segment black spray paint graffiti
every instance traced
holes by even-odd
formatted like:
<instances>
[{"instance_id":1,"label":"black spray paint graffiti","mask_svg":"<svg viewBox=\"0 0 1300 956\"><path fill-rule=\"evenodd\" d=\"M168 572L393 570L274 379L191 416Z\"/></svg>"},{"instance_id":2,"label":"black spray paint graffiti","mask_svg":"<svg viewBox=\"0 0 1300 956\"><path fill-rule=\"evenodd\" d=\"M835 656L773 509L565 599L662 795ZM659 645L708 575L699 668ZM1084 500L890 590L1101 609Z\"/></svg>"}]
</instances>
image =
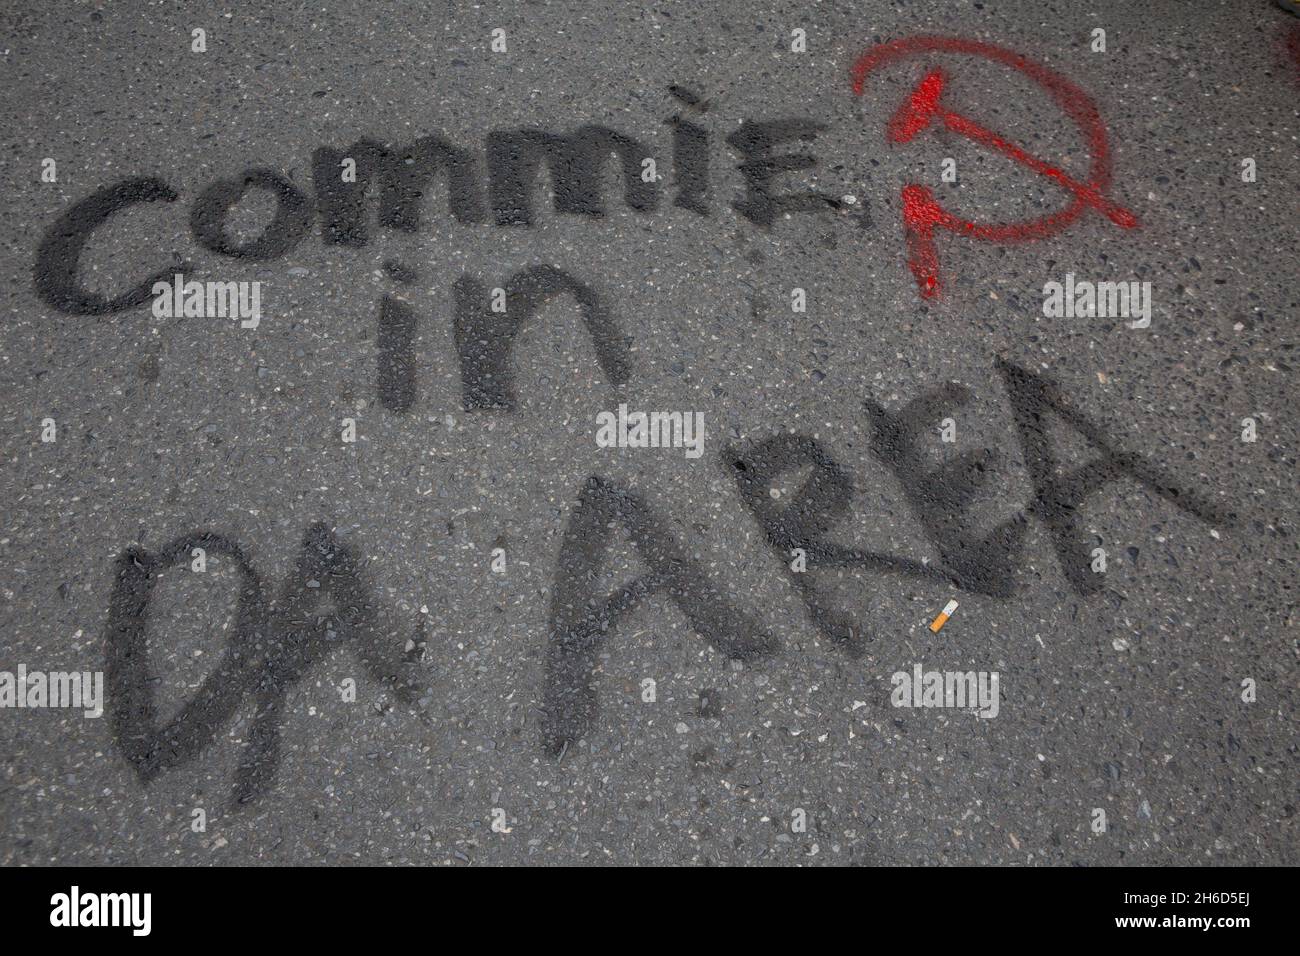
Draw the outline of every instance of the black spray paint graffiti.
<instances>
[{"instance_id":1,"label":"black spray paint graffiti","mask_svg":"<svg viewBox=\"0 0 1300 956\"><path fill-rule=\"evenodd\" d=\"M556 755L587 732L596 711L596 694L592 683L596 660L609 631L645 599L661 593L670 598L687 619L692 629L720 652L736 660L752 660L777 652L777 643L752 618L728 602L684 548L659 526L663 523L640 498L595 476L586 482L561 544L551 610L541 726L543 746ZM592 593L617 526L626 529L649 572L604 598Z\"/></svg>"},{"instance_id":2,"label":"black spray paint graffiti","mask_svg":"<svg viewBox=\"0 0 1300 956\"><path fill-rule=\"evenodd\" d=\"M1069 405L1057 385L1008 362L996 361L1013 413L1033 491L1025 512L1008 519L983 538L974 539L963 516L979 486L989 479L996 453L987 449L964 452L938 471L927 470L915 441L919 435L969 399L968 390L951 383L910 402L900 413L892 414L871 400L865 406L874 431L872 450L896 477L925 535L942 557L938 565L840 546L824 539L836 522L847 513L854 486L848 472L831 458L812 437L779 434L742 451L729 447L722 452L743 500L762 527L769 544L785 563L797 548L805 552L808 572L787 571L790 582L798 589L818 630L852 656L860 654L870 636L852 619L825 604L816 588L815 570L849 568L948 582L954 588L1000 598L1011 597L1026 520L1036 518L1048 529L1065 578L1080 596L1097 592L1104 582L1090 568L1090 551L1078 510L1105 486L1124 478L1132 479L1189 514L1214 525L1229 525L1234 519L1198 496L1179 490L1169 476L1137 455L1116 449L1098 426ZM1048 428L1053 416L1085 438L1099 454L1095 459L1060 476ZM778 505L767 492L777 477L810 466L809 476L786 504Z\"/></svg>"},{"instance_id":3,"label":"black spray paint graffiti","mask_svg":"<svg viewBox=\"0 0 1300 956\"><path fill-rule=\"evenodd\" d=\"M724 461L729 463L743 502L754 513L770 544L787 562L797 549L804 551L809 568L855 568L943 580L947 575L918 561L845 547L824 540L838 520L847 513L854 486L848 472L836 462L809 436L786 434L760 441L742 453L731 447L723 449ZM814 575L789 570L789 580L800 593L818 630L853 657L859 656L867 639L860 623L824 604L817 595ZM769 495L769 489L778 476L810 466L812 470L789 504L780 507Z\"/></svg>"},{"instance_id":4,"label":"black spray paint graffiti","mask_svg":"<svg viewBox=\"0 0 1300 956\"><path fill-rule=\"evenodd\" d=\"M783 120L772 122L746 122L726 138L728 143L745 157L738 168L747 182L747 196L732 203L733 209L753 222L768 228L782 213L811 212L841 208L840 199L815 191L780 194L773 192L778 174L813 168L818 163L812 154L772 155L772 150L780 143L793 140L811 142L823 127L819 124L803 120Z\"/></svg>"},{"instance_id":5,"label":"black spray paint graffiti","mask_svg":"<svg viewBox=\"0 0 1300 956\"><path fill-rule=\"evenodd\" d=\"M173 202L179 195L159 179L135 178L107 186L77 203L58 219L42 239L37 251L34 270L35 290L40 298L54 309L67 314L84 315L106 314L136 307L150 300L154 283L169 278L176 271L189 272L187 262L176 262L152 275L125 292L111 299L86 290L79 284L78 269L81 255L94 230L118 212L139 203Z\"/></svg>"},{"instance_id":6,"label":"black spray paint graffiti","mask_svg":"<svg viewBox=\"0 0 1300 956\"><path fill-rule=\"evenodd\" d=\"M1076 514L1083 502L1111 482L1125 477L1135 480L1170 503L1205 522L1222 525L1231 525L1234 515L1225 514L1200 496L1177 489L1171 477L1138 455L1116 449L1100 428L1069 405L1059 386L1006 361L998 359L997 368L1003 378L1014 414L1024 457L1035 493L1028 512L1047 525L1062 569L1075 591L1087 595L1100 589L1101 583L1079 556L1088 552ZM1049 412L1059 417L1100 452L1099 457L1060 476L1058 472L1059 462L1042 418Z\"/></svg>"},{"instance_id":7,"label":"black spray paint graffiti","mask_svg":"<svg viewBox=\"0 0 1300 956\"><path fill-rule=\"evenodd\" d=\"M540 266L514 275L506 286L507 300L505 313L494 312L487 306L488 298L482 284L466 276L456 282L455 340L461 368L464 410L481 409L514 409L515 399L509 362L511 346L520 327L554 296L569 293L579 304L581 317L590 336L602 372L610 383L620 387L628 381L631 370L630 345L595 292L563 271L550 266Z\"/></svg>"},{"instance_id":8,"label":"black spray paint graffiti","mask_svg":"<svg viewBox=\"0 0 1300 956\"><path fill-rule=\"evenodd\" d=\"M358 247L366 246L370 239L369 215L365 200L370 183L377 182L379 194L377 220L381 226L411 233L418 231L425 192L441 172L447 176L450 213L461 223L479 223L486 220L486 203L473 156L438 135L420 138L408 149L391 148L372 140L361 140L343 151L322 147L313 153L313 182L322 221L323 236L326 243ZM356 162L356 183L344 182L341 176L342 163L349 157Z\"/></svg>"},{"instance_id":9,"label":"black spray paint graffiti","mask_svg":"<svg viewBox=\"0 0 1300 956\"><path fill-rule=\"evenodd\" d=\"M369 672L409 703L418 689L401 676L399 654L376 633L369 593L358 577L356 558L321 524L308 530L297 569L274 606L266 605L259 580L239 546L215 534L196 534L177 539L155 555L133 547L118 558L106 637L110 714L114 737L144 782L198 757L247 696L256 700L257 712L233 793L237 806L266 791L276 768L283 695L313 664L349 640ZM963 514L998 458L989 450L968 451L937 472L926 468L916 442L938 415L969 401L968 391L950 384L927 393L894 414L868 401L873 451L897 478L923 530L942 558L938 564L842 546L827 539L849 509L855 486L849 474L812 437L783 433L721 454L743 500L784 565L795 548L806 553L807 572L788 572L818 630L850 656L859 656L871 637L859 620L831 606L816 588L817 570L854 569L942 582L961 590L1002 598L1011 597L1026 523L1037 518L1050 532L1066 580L1082 596L1097 591L1101 578L1091 573L1079 512L1088 500L1112 483L1127 477L1204 522L1227 526L1234 517L1174 485L1173 479L1138 455L1119 450L1045 378L1008 362L998 361L1033 489L1027 508L982 538L973 538ZM754 661L778 653L778 641L722 592L643 498L594 475L580 493L560 546L549 620L539 733L544 749L558 755L589 732L597 711L596 661L609 636L648 598L664 595L682 612L694 633L731 659ZM173 722L159 729L147 653L148 606L157 575L186 557L194 546L230 557L244 578L234 634L220 663ZM627 532L647 572L605 596L594 589L619 528ZM1049 431L1054 420L1080 434L1098 454L1091 462L1060 474ZM779 505L767 492L777 478L805 467L810 473L788 502ZM317 607L324 594L333 598L333 608Z\"/></svg>"},{"instance_id":10,"label":"black spray paint graffiti","mask_svg":"<svg viewBox=\"0 0 1300 956\"><path fill-rule=\"evenodd\" d=\"M309 233L318 213L325 244L359 248L371 242L372 216L381 228L415 233L433 187L445 179L448 209L457 222L480 223L491 217L498 226L531 225L538 170L549 170L555 212L595 219L605 217L605 167L617 157L626 207L641 214L659 207L658 175L643 177L643 163L654 158L643 144L617 131L589 124L567 135L536 129L493 131L486 139L486 187L477 157L440 136L425 136L402 148L363 138L345 149L319 148L312 155L314 201L280 173L261 167L211 184L200 193L189 215L191 232L198 246L237 260L264 262L284 256ZM630 372L629 348L609 310L590 287L551 265L516 273L506 284L505 312L490 309L483 284L468 275L455 282L455 330L465 410L514 407L508 358L511 343L521 324L552 297L566 292L578 301L605 377L614 387L625 383ZM136 204L177 201L178 193L158 178L136 178L108 186L73 205L52 227L38 248L34 270L35 289L44 302L65 313L86 315L119 312L149 302L154 283L193 268L181 259L113 298L83 289L78 276L80 258L94 231L120 212ZM781 214L839 207L839 199L814 191L777 193L780 175L816 167L814 155L777 153L782 143L812 141L821 127L805 120L744 122L726 141L739 154L744 190L731 204L738 214L766 228ZM413 308L397 296L383 295L378 305L376 385L380 405L393 413L409 413L417 396L415 347L419 324ZM706 216L709 209L708 132L678 115L671 117L677 206ZM275 201L275 215L258 237L239 244L226 229L230 214L251 190L268 192ZM418 281L417 270L390 259L384 271L400 285ZM674 85L672 95L701 114L706 107L694 95ZM345 180L339 167L351 160L356 176Z\"/></svg>"},{"instance_id":11,"label":"black spray paint graffiti","mask_svg":"<svg viewBox=\"0 0 1300 956\"><path fill-rule=\"evenodd\" d=\"M594 346L597 361L608 382L617 387L626 384L631 372L630 340L624 336L596 293L561 269L543 265L514 274L504 286L504 311L493 311L485 285L467 276L456 281L454 335L461 373L462 401L465 411L485 409L513 410L516 402L510 358L513 344L519 329L551 299L567 293L579 304L581 318ZM408 304L387 294L381 300L378 334L377 388L380 405L393 412L406 413L413 405L417 390L415 359L416 311ZM400 281L410 281L389 263L389 273Z\"/></svg>"},{"instance_id":12,"label":"black spray paint graffiti","mask_svg":"<svg viewBox=\"0 0 1300 956\"><path fill-rule=\"evenodd\" d=\"M131 548L118 561L106 639L113 732L143 781L197 758L248 697L257 710L235 785L236 805L266 792L277 764L283 696L313 664L349 640L370 672L406 701L416 693L374 630L373 612L351 553L319 524L308 530L297 572L273 604L266 603L257 577L237 544L213 534L195 534L173 541L158 555ZM940 559L936 564L843 546L827 539L855 495L852 477L811 437L784 434L724 454L741 496L781 559L802 548L810 569L857 569L927 579L998 598L1011 596L1026 524L1035 518L1050 531L1065 577L1078 594L1094 593L1102 582L1088 570L1078 510L1087 499L1120 477L1134 479L1181 509L1214 524L1228 520L1137 456L1118 450L1049 383L1030 372L999 361L1033 489L1024 511L981 537L966 513L999 459L989 450L968 451L937 470L927 466L919 441L939 410L952 410L970 399L964 388L947 385L894 412L867 401L873 451L895 476ZM323 147L312 153L312 199L279 172L259 167L205 187L191 208L190 230L197 245L232 259L263 262L284 256L311 231L318 214L324 243L359 249L371 242L373 219L382 229L417 232L432 190L445 180L448 212L459 222L515 227L533 223L535 184L547 170L555 212L597 220L605 216L608 166L619 170L624 205L642 215L660 208L659 176L645 174L652 155L643 143L609 128L587 125L566 135L529 128L488 133L483 160L438 135L426 136L403 148L365 138L342 150ZM560 550L549 628L540 732L545 749L558 754L587 733L596 712L595 660L609 632L650 595L667 595L701 637L729 657L752 660L776 653L778 643L727 601L641 498L593 476L582 491ZM575 299L606 380L617 390L631 379L630 343L597 292L558 268L541 266L517 273L504 284L506 311L491 309L483 282L466 275L455 282L454 334L465 410L514 410L516 399L509 358L520 327L557 295ZM147 609L156 575L182 558L194 546L230 556L245 579L235 632L221 662L175 719L159 729L146 650ZM190 267L177 261L112 298L80 286L79 260L94 231L120 212L138 204L177 201L178 193L159 178L133 178L105 187L67 209L41 241L33 272L40 299L63 313L99 316L147 303L155 283ZM740 216L765 229L785 214L839 209L840 200L814 190L780 192L781 177L816 167L810 153L780 152L782 145L812 142L822 126L802 119L741 123L725 140L738 155L742 192L729 203ZM416 312L396 295L379 302L377 388L381 407L400 415L412 409L418 392L415 347L419 324ZM708 104L676 85L669 91L685 108L671 118L674 206L704 217L710 213L709 130L698 122ZM848 654L860 654L869 636L861 623L823 599L812 572L790 576L817 628ZM628 532L649 572L605 598L590 592L618 525ZM269 192L277 204L274 218L255 239L237 243L226 230L228 217L251 189ZM1060 476L1045 421L1051 416L1071 427L1101 452L1096 460ZM811 473L791 502L779 507L766 492L775 478L806 466ZM417 270L390 259L384 269L400 285L418 281ZM314 600L327 592L336 609L313 616ZM356 178L340 175L348 159Z\"/></svg>"},{"instance_id":13,"label":"black spray paint graffiti","mask_svg":"<svg viewBox=\"0 0 1300 956\"><path fill-rule=\"evenodd\" d=\"M314 201L280 172L258 167L207 186L198 197L190 213L191 233L197 245L233 259L264 262L284 256L309 232L318 213L324 243L361 248L371 241L369 197L374 194L375 219L382 228L415 233L435 183L445 179L449 213L461 223L493 222L499 226L527 226L533 222L533 196L542 166L549 171L554 212L596 219L605 217L606 167L615 156L623 181L623 201L630 210L644 215L659 209L659 174L644 175L654 153L636 139L606 127L586 125L567 135L539 129L491 131L485 143L486 186L482 166L473 154L438 135L423 136L406 148L363 138L345 149L319 147L312 155ZM186 261L175 261L119 295L109 297L86 290L79 282L80 258L94 231L120 212L140 203L175 202L180 194L160 179L141 177L107 185L72 205L50 228L38 248L33 270L35 290L44 303L66 314L97 315L130 309L149 301L153 284L178 272L193 272ZM742 191L730 205L753 224L768 228L780 214L840 208L839 199L813 190L776 193L779 175L814 168L818 160L811 154L782 154L777 148L790 141L812 142L821 126L799 118L743 123L725 139L738 154ZM676 207L709 215L709 131L677 114L670 119ZM250 190L267 191L276 202L276 215L258 237L238 244L226 233L226 219ZM703 114L706 104L676 85L669 91L689 108ZM345 159L355 163L355 181L344 180L341 167ZM415 279L415 270L398 264L397 269Z\"/></svg>"},{"instance_id":14,"label":"black spray paint graffiti","mask_svg":"<svg viewBox=\"0 0 1300 956\"><path fill-rule=\"evenodd\" d=\"M287 689L341 640L352 639L368 668L406 699L413 693L381 653L350 553L318 525L309 530L299 571L274 609L265 603L259 580L236 543L200 532L174 541L157 556L133 548L119 558L106 639L113 732L124 753L145 782L198 757L248 696L258 707L233 792L237 806L266 791L277 765L282 701ZM423 137L406 149L363 139L345 150L318 149L312 163L315 203L285 176L261 167L203 189L191 209L190 228L197 245L232 259L263 262L285 256L310 230L318 212L325 243L360 248L371 240L370 200L381 228L418 231L428 190L445 178L450 214L461 222L528 226L533 220L532 192L541 166L549 170L555 212L593 218L605 216L604 172L612 155L622 173L624 202L636 213L652 212L659 206L658 176L643 177L650 153L642 144L611 129L587 125L566 136L535 129L491 132L486 143L487 188L474 156L438 136ZM584 491L561 557L547 666L543 734L553 752L585 733L595 707L591 660L605 630L649 594L665 593L683 610L693 627L730 656L748 660L775 650L775 643L724 602L671 538L658 532L647 504L594 478ZM564 294L576 300L605 378L617 389L631 377L630 342L595 291L559 269L544 265L517 273L505 283L505 311L491 309L484 284L466 275L456 282L454 328L465 410L512 410L516 404L509 358L518 330L550 300ZM174 720L159 728L147 655L147 611L156 576L195 546L231 557L245 579L234 635L220 663ZM154 283L191 267L178 260L114 298L91 292L79 285L79 259L96 229L134 204L177 201L178 193L158 178L136 178L111 185L76 203L56 222L39 246L34 271L36 291L46 303L64 313L92 315L122 311L148 302ZM742 124L727 140L740 155L744 190L731 206L750 221L768 227L780 214L836 207L839 201L815 192L782 194L775 191L779 174L815 167L811 154L775 155L780 143L812 141L819 126L800 120ZM384 295L379 303L377 389L381 406L397 414L409 411L416 400L417 313L397 296ZM671 118L677 206L704 216L710 211L708 132L679 114ZM652 572L605 602L579 608L588 571L599 566L612 520L625 525ZM276 214L259 236L241 243L230 237L226 220L251 189L274 197ZM306 623L307 574L329 579L327 591L348 609ZM384 270L398 283L417 281L417 271L389 259ZM707 108L695 95L674 86L672 95L699 114ZM355 180L339 175L345 159L354 163Z\"/></svg>"},{"instance_id":15,"label":"black spray paint graffiti","mask_svg":"<svg viewBox=\"0 0 1300 956\"><path fill-rule=\"evenodd\" d=\"M279 759L284 694L319 660L350 645L369 674L391 688L397 699L410 704L416 697L417 685L402 675L403 666L377 633L373 600L360 576L357 557L321 523L307 530L295 571L283 585L277 602L267 603L260 579L239 545L211 532L179 537L156 554L132 546L117 558L105 638L109 717L114 738L143 783L196 759L248 697L255 701L255 714L244 744L231 799L236 808L269 790ZM159 727L148 649L149 605L159 574L189 559L194 547L232 560L242 579L234 627L224 654L194 695L165 727Z\"/></svg>"}]
</instances>

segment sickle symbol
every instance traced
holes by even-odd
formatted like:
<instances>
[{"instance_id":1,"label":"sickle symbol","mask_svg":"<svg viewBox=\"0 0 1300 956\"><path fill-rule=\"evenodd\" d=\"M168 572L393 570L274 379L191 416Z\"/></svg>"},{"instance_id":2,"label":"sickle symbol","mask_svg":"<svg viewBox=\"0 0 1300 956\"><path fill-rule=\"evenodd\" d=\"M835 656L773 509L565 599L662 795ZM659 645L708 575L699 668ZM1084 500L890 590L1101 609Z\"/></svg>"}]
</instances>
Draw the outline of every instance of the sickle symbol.
<instances>
[{"instance_id":1,"label":"sickle symbol","mask_svg":"<svg viewBox=\"0 0 1300 956\"><path fill-rule=\"evenodd\" d=\"M905 144L938 120L949 129L1000 153L1058 183L1074 196L1066 208L1039 219L1001 225L978 223L956 217L941 206L927 186L908 183L902 191L904 229L908 246L908 263L924 298L933 298L940 290L939 261L933 232L937 227L991 242L1013 242L1044 238L1061 231L1089 208L1095 208L1121 228L1135 228L1140 224L1132 212L1103 195L1110 183L1110 162L1107 135L1096 106L1083 90L1068 80L1010 50L991 44L948 37L922 36L886 43L864 54L853 67L853 92L861 96L867 75L886 63L921 53L944 52L978 55L1018 70L1045 89L1069 117L1080 127L1089 143L1091 166L1087 181L1083 183L967 117L941 106L940 99L947 77L937 69L926 76L888 122L889 140Z\"/></svg>"}]
</instances>

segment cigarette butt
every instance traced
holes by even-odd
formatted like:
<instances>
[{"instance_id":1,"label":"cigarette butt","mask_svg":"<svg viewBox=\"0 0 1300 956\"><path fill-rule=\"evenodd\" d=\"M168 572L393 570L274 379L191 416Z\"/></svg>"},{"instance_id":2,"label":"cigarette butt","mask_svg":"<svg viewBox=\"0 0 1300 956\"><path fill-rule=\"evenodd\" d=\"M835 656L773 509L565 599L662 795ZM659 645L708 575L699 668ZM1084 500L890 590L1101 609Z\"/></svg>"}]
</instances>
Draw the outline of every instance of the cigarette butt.
<instances>
[{"instance_id":1,"label":"cigarette butt","mask_svg":"<svg viewBox=\"0 0 1300 956\"><path fill-rule=\"evenodd\" d=\"M938 633L958 607L958 602L954 600L950 600L932 622L929 629L934 633Z\"/></svg>"}]
</instances>

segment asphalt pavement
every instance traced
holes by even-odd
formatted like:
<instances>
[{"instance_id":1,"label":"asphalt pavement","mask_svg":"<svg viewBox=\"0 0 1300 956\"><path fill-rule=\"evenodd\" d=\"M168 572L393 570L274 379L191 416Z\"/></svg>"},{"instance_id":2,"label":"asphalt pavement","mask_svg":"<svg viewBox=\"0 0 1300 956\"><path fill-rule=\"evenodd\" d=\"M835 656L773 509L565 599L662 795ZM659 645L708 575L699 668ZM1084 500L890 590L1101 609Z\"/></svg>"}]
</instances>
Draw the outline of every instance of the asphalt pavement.
<instances>
[{"instance_id":1,"label":"asphalt pavement","mask_svg":"<svg viewBox=\"0 0 1300 956\"><path fill-rule=\"evenodd\" d=\"M1265 0L1050 2L417 2L7 2L0 11L4 279L0 307L0 865L265 864L1295 865L1297 861L1297 230L1300 184L1300 21ZM50 675L75 673L85 706L58 706Z\"/></svg>"}]
</instances>

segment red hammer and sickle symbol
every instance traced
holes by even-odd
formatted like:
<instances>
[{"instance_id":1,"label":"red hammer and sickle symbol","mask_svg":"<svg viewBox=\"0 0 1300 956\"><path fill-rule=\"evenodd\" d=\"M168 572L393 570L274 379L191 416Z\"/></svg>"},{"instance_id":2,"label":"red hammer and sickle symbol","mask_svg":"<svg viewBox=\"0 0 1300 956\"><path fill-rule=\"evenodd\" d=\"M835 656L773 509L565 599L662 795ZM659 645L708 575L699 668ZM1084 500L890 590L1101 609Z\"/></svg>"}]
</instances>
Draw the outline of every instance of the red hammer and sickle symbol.
<instances>
[{"instance_id":1,"label":"red hammer and sickle symbol","mask_svg":"<svg viewBox=\"0 0 1300 956\"><path fill-rule=\"evenodd\" d=\"M852 71L854 95L861 95L868 75L883 65L918 54L941 52L980 56L1015 69L1045 89L1052 98L1079 127L1088 142L1091 163L1087 181L1082 182L968 118L941 105L940 99L947 77L938 69L927 74L889 122L888 133L891 142L906 143L937 121L954 132L1005 155L1062 186L1074 196L1067 207L1042 218L1010 224L975 223L947 212L926 185L908 184L902 190L904 228L908 247L908 264L925 299L935 296L940 289L939 264L934 232L938 228L991 242L1014 242L1044 238L1061 231L1089 208L1094 208L1124 229L1140 225L1132 212L1105 197L1111 177L1108 137L1095 104L1083 90L1067 79L1009 49L984 42L937 36L919 36L881 44L858 59Z\"/></svg>"}]
</instances>

